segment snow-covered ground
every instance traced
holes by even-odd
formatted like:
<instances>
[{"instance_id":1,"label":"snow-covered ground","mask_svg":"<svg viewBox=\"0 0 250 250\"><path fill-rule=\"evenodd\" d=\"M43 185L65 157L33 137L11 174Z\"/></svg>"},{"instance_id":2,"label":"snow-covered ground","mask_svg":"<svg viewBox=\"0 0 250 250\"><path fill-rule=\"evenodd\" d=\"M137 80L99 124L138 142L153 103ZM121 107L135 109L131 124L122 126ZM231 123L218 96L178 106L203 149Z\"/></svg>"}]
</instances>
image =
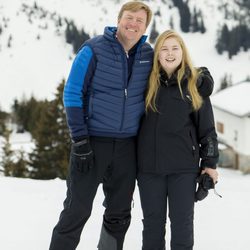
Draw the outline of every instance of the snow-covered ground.
<instances>
[{"instance_id":1,"label":"snow-covered ground","mask_svg":"<svg viewBox=\"0 0 250 250\"><path fill-rule=\"evenodd\" d=\"M0 176L0 249L7 250L43 250L48 249L52 230L58 219L59 214L62 208L62 203L65 197L66 187L65 182L58 179L46 181L13 178ZM240 172L233 170L219 169L220 177L217 187L217 191L223 195L222 199L210 192L209 196L203 201L196 204L195 217L195 245L194 250L248 250L250 246L249 230L250 216L250 176L241 174ZM95 250L97 244L100 230L103 210L102 204L103 198L102 190L100 185L94 204L92 215L85 227L82 236L78 249ZM126 237L124 250L139 250L141 246L142 215L140 206L140 202L137 188L136 187L134 198L134 207L132 211L132 223ZM169 228L166 238L169 245Z\"/></svg>"},{"instance_id":2,"label":"snow-covered ground","mask_svg":"<svg viewBox=\"0 0 250 250\"><path fill-rule=\"evenodd\" d=\"M48 249L52 230L58 219L66 192L66 186L65 181L58 179L46 181L7 177L0 176L0 250L43 250ZM219 168L220 177L216 189L223 197L222 199L218 197L211 191L208 197L204 201L196 203L195 216L195 245L194 250L248 250L250 246L249 230L250 216L250 200L249 196L250 190L250 175L244 175L238 171ZM87 223L82 234L82 239L77 250L85 249L90 250L96 249L97 244L102 221L102 215L105 209L101 206L104 196L100 185L93 207L92 215ZM137 186L134 196L134 207L132 210L132 221L125 242L124 250L140 250L141 245L142 215L139 196ZM16 152L22 150L29 153L35 145L29 133L16 134L13 126L13 132L10 137L12 149ZM169 224L168 222L166 239L169 247ZM0 149L2 148L4 140L0 136Z\"/></svg>"}]
</instances>

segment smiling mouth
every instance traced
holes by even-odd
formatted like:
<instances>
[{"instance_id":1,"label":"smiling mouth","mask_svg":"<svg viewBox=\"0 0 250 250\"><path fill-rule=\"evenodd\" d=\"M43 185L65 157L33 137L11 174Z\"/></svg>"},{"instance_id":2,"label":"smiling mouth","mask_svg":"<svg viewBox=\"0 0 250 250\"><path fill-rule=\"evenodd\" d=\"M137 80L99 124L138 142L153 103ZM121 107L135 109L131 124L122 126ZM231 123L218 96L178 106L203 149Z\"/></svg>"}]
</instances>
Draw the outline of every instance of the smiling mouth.
<instances>
[{"instance_id":1,"label":"smiling mouth","mask_svg":"<svg viewBox=\"0 0 250 250\"><path fill-rule=\"evenodd\" d=\"M168 62L174 62L176 60L174 59L164 59Z\"/></svg>"},{"instance_id":2,"label":"smiling mouth","mask_svg":"<svg viewBox=\"0 0 250 250\"><path fill-rule=\"evenodd\" d=\"M138 31L133 29L127 28L126 28L127 31L134 32L136 33Z\"/></svg>"}]
</instances>

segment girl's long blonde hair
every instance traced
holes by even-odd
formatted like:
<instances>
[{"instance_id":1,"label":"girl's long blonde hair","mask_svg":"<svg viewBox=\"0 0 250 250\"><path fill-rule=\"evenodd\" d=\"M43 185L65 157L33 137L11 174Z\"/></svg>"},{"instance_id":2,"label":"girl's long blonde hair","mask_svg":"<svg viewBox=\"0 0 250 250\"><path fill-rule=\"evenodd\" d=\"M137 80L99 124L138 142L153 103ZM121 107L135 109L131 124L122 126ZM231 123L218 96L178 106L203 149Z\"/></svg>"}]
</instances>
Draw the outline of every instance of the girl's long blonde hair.
<instances>
[{"instance_id":1,"label":"girl's long blonde hair","mask_svg":"<svg viewBox=\"0 0 250 250\"><path fill-rule=\"evenodd\" d=\"M198 77L199 73L197 69L195 69L192 63L186 47L182 38L175 31L171 30L167 30L160 35L157 39L154 50L154 56L153 67L150 75L149 82L149 86L146 98L146 110L151 109L156 112L157 111L156 102L155 104L157 92L159 88L160 84L160 70L163 70L159 61L159 54L160 50L163 45L164 41L169 38L173 38L177 40L183 52L182 59L180 66L177 72L177 80L180 92L182 96L181 79L184 77L187 66L190 70L190 74L188 77L188 91L191 96L193 109L197 110L201 107L202 103L202 97L199 95L196 84Z\"/></svg>"}]
</instances>

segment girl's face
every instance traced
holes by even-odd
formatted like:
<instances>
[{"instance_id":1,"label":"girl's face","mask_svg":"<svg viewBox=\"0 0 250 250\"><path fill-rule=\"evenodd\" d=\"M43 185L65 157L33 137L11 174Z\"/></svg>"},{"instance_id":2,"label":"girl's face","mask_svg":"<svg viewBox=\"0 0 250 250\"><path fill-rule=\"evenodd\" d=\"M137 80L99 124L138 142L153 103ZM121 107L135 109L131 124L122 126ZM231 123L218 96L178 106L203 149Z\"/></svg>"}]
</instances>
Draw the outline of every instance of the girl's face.
<instances>
[{"instance_id":1,"label":"girl's face","mask_svg":"<svg viewBox=\"0 0 250 250\"><path fill-rule=\"evenodd\" d=\"M160 48L159 55L159 61L164 70L166 71L169 77L172 75L172 74L177 68L181 63L182 61L183 52L181 47L178 41L174 38L167 38L164 42L162 47Z\"/></svg>"}]
</instances>

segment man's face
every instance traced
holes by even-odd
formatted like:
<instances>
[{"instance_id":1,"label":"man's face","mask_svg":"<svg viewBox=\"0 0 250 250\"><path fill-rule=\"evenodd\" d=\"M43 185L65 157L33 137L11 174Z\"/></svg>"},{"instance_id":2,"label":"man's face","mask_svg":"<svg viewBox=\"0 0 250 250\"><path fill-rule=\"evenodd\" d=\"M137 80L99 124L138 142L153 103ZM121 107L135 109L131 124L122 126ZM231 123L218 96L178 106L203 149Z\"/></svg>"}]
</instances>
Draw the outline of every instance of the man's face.
<instances>
[{"instance_id":1,"label":"man's face","mask_svg":"<svg viewBox=\"0 0 250 250\"><path fill-rule=\"evenodd\" d=\"M129 11L124 11L121 18L118 20L117 31L117 35L122 38L123 41L134 45L135 44L140 40L141 36L145 33L146 29L147 14L145 10L142 10L144 9L135 12Z\"/></svg>"}]
</instances>

